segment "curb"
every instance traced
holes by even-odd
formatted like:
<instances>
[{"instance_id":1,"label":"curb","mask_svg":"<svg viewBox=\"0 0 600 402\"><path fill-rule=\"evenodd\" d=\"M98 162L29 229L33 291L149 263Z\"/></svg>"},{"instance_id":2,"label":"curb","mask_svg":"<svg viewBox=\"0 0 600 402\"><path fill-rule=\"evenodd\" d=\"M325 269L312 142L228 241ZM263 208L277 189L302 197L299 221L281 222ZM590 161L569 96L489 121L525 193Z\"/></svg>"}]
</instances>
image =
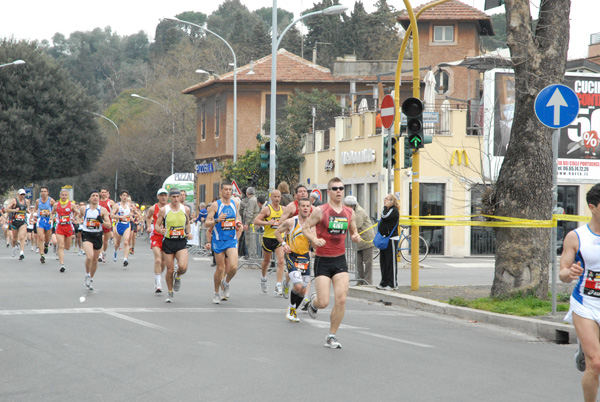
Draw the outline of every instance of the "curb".
<instances>
[{"instance_id":1,"label":"curb","mask_svg":"<svg viewBox=\"0 0 600 402\"><path fill-rule=\"evenodd\" d=\"M531 318L512 316L452 305L420 297L389 291L350 286L348 296L373 301L381 301L433 313L454 316L462 319L495 325L507 328L561 344L576 343L577 339L574 325Z\"/></svg>"}]
</instances>

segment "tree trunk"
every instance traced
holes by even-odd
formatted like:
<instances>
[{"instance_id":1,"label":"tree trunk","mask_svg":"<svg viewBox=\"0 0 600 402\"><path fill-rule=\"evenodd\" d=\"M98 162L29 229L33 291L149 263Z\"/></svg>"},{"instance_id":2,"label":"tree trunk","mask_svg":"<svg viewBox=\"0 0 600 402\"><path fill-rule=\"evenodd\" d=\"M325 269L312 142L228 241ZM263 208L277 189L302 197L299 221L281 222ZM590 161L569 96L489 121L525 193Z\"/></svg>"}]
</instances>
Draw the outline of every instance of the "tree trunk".
<instances>
[{"instance_id":1,"label":"tree trunk","mask_svg":"<svg viewBox=\"0 0 600 402\"><path fill-rule=\"evenodd\" d=\"M542 125L537 118L534 111L535 98L545 86L563 82L569 38L569 24L570 0L541 0L538 23L534 33L532 29L529 0L506 0L508 43L514 65L516 102L510 141L497 181L492 200L495 215L540 220L550 219L552 211L552 130ZM495 297L501 297L520 292L524 295L532 294L540 298L547 298L549 273L549 251L551 235L551 229L497 228L496 233L496 259L495 274L491 295Z\"/></svg>"}]
</instances>

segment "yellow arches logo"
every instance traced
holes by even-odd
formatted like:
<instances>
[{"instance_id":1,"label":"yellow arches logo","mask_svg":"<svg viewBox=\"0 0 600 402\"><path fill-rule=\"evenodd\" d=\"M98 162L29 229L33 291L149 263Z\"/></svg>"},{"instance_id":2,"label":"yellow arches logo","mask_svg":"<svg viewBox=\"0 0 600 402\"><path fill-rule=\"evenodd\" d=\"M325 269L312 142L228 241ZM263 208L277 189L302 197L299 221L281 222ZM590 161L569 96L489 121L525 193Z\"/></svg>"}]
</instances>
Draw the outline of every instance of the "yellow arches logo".
<instances>
[{"instance_id":1,"label":"yellow arches logo","mask_svg":"<svg viewBox=\"0 0 600 402\"><path fill-rule=\"evenodd\" d=\"M455 162L456 159L456 165L461 165L461 163L464 159L464 164L465 166L469 166L469 161L468 156L465 149L462 150L456 149L452 154L450 162L450 165L453 166Z\"/></svg>"}]
</instances>

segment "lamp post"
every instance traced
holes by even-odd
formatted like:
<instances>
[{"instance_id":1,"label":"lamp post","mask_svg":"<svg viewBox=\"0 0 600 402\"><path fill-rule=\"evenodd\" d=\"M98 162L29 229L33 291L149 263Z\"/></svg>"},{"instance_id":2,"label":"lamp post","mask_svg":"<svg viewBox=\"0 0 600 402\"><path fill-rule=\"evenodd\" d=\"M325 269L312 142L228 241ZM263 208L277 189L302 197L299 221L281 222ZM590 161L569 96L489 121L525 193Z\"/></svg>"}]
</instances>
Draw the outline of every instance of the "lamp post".
<instances>
[{"instance_id":1,"label":"lamp post","mask_svg":"<svg viewBox=\"0 0 600 402\"><path fill-rule=\"evenodd\" d=\"M277 76L277 50L281 42L283 37L291 27L301 20L316 15L324 15L329 16L341 14L347 10L347 7L340 5L331 6L323 10L313 12L302 15L291 22L282 32L278 37L277 34L277 0L273 0L272 17L272 43L271 82L270 115L270 144L276 144L276 104ZM276 171L275 163L276 159L276 148L274 145L270 147L269 170L269 189L275 189Z\"/></svg>"},{"instance_id":2,"label":"lamp post","mask_svg":"<svg viewBox=\"0 0 600 402\"><path fill-rule=\"evenodd\" d=\"M119 144L119 148L121 149L120 132L118 127L116 123L107 117L103 115L94 112L88 111L90 113L94 115L102 118L108 121L113 124L113 125L117 131L118 140ZM115 198L117 194L118 184L118 167L116 168L115 179Z\"/></svg>"},{"instance_id":3,"label":"lamp post","mask_svg":"<svg viewBox=\"0 0 600 402\"><path fill-rule=\"evenodd\" d=\"M165 17L165 19L197 27L198 28L215 36L225 43L226 46L228 47L232 54L233 60L233 69L234 74L233 91L233 109L234 107L233 116L234 120L233 129L233 162L236 163L237 161L237 60L236 55L233 49L227 41L219 35L212 31L208 29L197 24L179 19L175 17Z\"/></svg>"},{"instance_id":4,"label":"lamp post","mask_svg":"<svg viewBox=\"0 0 600 402\"><path fill-rule=\"evenodd\" d=\"M15 60L15 61L8 63L2 64L1 63L0 68L9 66L14 65L18 65L25 64L25 61L21 60Z\"/></svg>"},{"instance_id":5,"label":"lamp post","mask_svg":"<svg viewBox=\"0 0 600 402\"><path fill-rule=\"evenodd\" d=\"M164 108L167 113L171 116L172 122L172 147L171 170L171 175L175 174L174 173L174 159L175 155L174 151L175 143L175 123L174 118L172 113L166 106L159 102L155 100L135 94L131 94L132 97L134 97L150 101L155 103Z\"/></svg>"}]
</instances>

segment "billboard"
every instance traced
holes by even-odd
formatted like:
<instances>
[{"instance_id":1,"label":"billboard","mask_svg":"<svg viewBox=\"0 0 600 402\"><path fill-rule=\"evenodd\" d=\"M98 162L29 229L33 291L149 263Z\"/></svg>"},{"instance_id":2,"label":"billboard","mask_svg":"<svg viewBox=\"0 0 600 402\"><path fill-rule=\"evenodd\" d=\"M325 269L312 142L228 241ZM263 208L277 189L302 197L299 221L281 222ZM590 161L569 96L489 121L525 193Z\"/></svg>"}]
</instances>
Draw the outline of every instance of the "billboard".
<instances>
[{"instance_id":1,"label":"billboard","mask_svg":"<svg viewBox=\"0 0 600 402\"><path fill-rule=\"evenodd\" d=\"M172 188L177 188L186 192L186 202L193 203L194 201L194 183L195 173L175 173L166 179L163 184L163 188L169 190Z\"/></svg>"},{"instance_id":2,"label":"billboard","mask_svg":"<svg viewBox=\"0 0 600 402\"><path fill-rule=\"evenodd\" d=\"M580 109L577 118L568 126L559 130L559 144L557 165L558 177L559 182L596 183L600 174L600 74L582 73L567 73L563 84L574 90L580 102ZM510 140L510 134L514 115L515 99L515 82L512 70L502 69L488 70L484 75L484 104L482 112L484 119L484 142L485 146L484 159L484 174L492 180L496 179Z\"/></svg>"}]
</instances>

